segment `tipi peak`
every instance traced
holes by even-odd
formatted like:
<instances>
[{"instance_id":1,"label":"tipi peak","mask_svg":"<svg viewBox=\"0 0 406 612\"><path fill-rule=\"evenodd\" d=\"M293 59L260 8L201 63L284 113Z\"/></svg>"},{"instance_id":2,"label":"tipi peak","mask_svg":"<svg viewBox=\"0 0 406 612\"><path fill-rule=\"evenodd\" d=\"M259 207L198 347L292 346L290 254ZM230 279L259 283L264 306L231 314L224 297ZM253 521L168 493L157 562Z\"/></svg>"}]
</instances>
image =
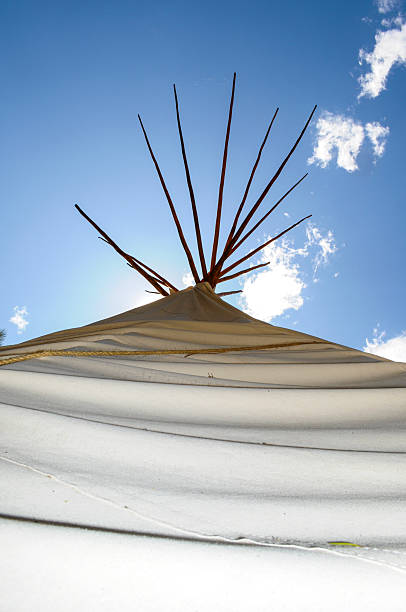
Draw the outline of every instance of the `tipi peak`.
<instances>
[{"instance_id":1,"label":"tipi peak","mask_svg":"<svg viewBox=\"0 0 406 612\"><path fill-rule=\"evenodd\" d=\"M306 177L306 173L248 230L249 224L273 185L280 175L302 138L315 112L317 105L313 109L294 144L255 202L240 221L259 162L270 132L280 108L276 109L270 122L249 176L242 199L236 211L233 222L220 255L218 253L224 189L231 125L235 94L236 74L234 72L221 168L213 241L209 265L204 252L197 205L191 179L181 123L178 97L175 84L173 87L175 103L176 116L183 161L192 210L200 268L199 272L190 247L185 237L179 217L157 160L150 143L147 133L140 115L138 117L144 137L162 187L194 280L196 284L205 282L214 290L219 283L226 282L269 264L269 262L263 262L232 272L239 265L249 260L264 248L300 224L312 215L307 215L286 229L250 251L226 267L228 261L240 247L281 203ZM147 264L125 251L91 218L78 205L74 204L78 211L100 234L100 238L111 246L126 260L127 264L144 277L154 287L152 292L167 296L180 290L175 285ZM242 292L240 290L219 292L218 295L223 296Z\"/></svg>"}]
</instances>

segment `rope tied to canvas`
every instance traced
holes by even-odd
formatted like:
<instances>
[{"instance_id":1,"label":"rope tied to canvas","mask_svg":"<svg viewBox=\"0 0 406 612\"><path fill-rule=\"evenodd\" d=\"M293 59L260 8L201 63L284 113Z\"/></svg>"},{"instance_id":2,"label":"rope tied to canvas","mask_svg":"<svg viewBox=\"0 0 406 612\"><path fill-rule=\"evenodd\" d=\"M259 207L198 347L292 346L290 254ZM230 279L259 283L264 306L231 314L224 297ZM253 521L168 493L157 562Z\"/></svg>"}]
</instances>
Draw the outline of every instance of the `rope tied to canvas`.
<instances>
[{"instance_id":1,"label":"rope tied to canvas","mask_svg":"<svg viewBox=\"0 0 406 612\"><path fill-rule=\"evenodd\" d=\"M32 359L54 356L87 357L100 356L134 356L183 355L186 357L201 354L217 354L233 352L245 352L247 351L266 350L312 344L326 344L325 341L316 341L308 341L250 346L222 347L193 349L142 350L124 350L102 351L84 351L62 350L48 350L38 351L16 355L0 360L0 367L7 365Z\"/></svg>"}]
</instances>

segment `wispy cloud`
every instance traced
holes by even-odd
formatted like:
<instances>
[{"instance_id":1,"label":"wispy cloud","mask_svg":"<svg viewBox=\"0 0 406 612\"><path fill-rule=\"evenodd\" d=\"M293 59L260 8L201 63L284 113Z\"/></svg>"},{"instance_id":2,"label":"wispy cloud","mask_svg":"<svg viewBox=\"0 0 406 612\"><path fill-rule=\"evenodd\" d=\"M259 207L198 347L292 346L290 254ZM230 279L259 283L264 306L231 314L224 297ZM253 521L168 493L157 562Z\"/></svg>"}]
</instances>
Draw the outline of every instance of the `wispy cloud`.
<instances>
[{"instance_id":1,"label":"wispy cloud","mask_svg":"<svg viewBox=\"0 0 406 612\"><path fill-rule=\"evenodd\" d=\"M307 287L302 266L305 257L311 262L313 270L313 282L319 282L315 275L320 265L327 263L330 256L335 253L337 249L333 233L329 230L325 235L314 224L308 224L306 231L307 239L303 248L296 249L290 241L286 239L279 243L273 243L265 248L261 253L261 258L259 262L271 262L263 271L247 276L243 282L240 303L243 310L252 316L263 320L269 321L291 309L296 310L300 309L304 303L303 291Z\"/></svg>"},{"instance_id":2,"label":"wispy cloud","mask_svg":"<svg viewBox=\"0 0 406 612\"><path fill-rule=\"evenodd\" d=\"M399 4L399 0L376 0L377 7L379 12L383 14L387 13L396 9Z\"/></svg>"},{"instance_id":3,"label":"wispy cloud","mask_svg":"<svg viewBox=\"0 0 406 612\"><path fill-rule=\"evenodd\" d=\"M384 25L394 25L395 27L384 31L378 30L375 36L375 45L373 51L368 53L365 49L361 49L359 53L359 62L362 66L363 63L369 64L371 70L358 78L361 88L358 98L365 96L371 98L376 98L386 87L387 77L393 66L398 65L406 65L406 23L399 17L393 20L383 22Z\"/></svg>"},{"instance_id":4,"label":"wispy cloud","mask_svg":"<svg viewBox=\"0 0 406 612\"><path fill-rule=\"evenodd\" d=\"M29 323L25 317L29 314L25 306L22 307L16 306L14 308L14 312L13 316L8 320L17 326L17 334L22 334Z\"/></svg>"},{"instance_id":5,"label":"wispy cloud","mask_svg":"<svg viewBox=\"0 0 406 612\"><path fill-rule=\"evenodd\" d=\"M320 230L313 224L309 223L306 228L307 244L306 242L305 248L316 246L316 252L313 258L313 271L315 276L321 264L327 264L329 257L337 251L337 247L334 236L332 231L330 230L323 236Z\"/></svg>"},{"instance_id":6,"label":"wispy cloud","mask_svg":"<svg viewBox=\"0 0 406 612\"><path fill-rule=\"evenodd\" d=\"M389 131L388 127L383 126L377 122L364 124L349 117L328 112L324 112L318 120L316 126L316 138L312 157L307 160L309 164L317 164L324 169L332 160L336 152L336 164L348 172L353 172L358 169L357 159L366 136L372 142L374 158L383 156Z\"/></svg>"},{"instance_id":7,"label":"wispy cloud","mask_svg":"<svg viewBox=\"0 0 406 612\"><path fill-rule=\"evenodd\" d=\"M406 331L402 331L399 335L385 340L386 335L386 331L380 331L380 326L378 325L373 331L373 336L372 340L366 339L363 349L366 352L378 355L382 357L396 361L406 362Z\"/></svg>"}]
</instances>

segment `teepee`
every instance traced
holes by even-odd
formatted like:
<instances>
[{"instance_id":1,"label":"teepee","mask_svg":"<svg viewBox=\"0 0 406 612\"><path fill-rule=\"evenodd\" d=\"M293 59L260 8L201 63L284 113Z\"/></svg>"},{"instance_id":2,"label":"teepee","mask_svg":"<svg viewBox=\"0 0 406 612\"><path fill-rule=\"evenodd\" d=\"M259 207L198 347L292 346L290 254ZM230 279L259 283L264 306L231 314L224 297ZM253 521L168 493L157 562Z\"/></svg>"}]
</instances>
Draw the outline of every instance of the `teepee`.
<instances>
[{"instance_id":1,"label":"teepee","mask_svg":"<svg viewBox=\"0 0 406 612\"><path fill-rule=\"evenodd\" d=\"M142 123L144 134L196 283L182 291L141 260L123 251L81 208L77 209L109 244L163 296L160 300L81 327L60 331L0 349L1 454L0 469L0 526L3 539L2 604L8 610L36 609L47 610L231 610L372 609L398 610L398 603L405 600L406 527L406 365L254 319L221 299L216 286L253 268L229 274L257 251L253 250L230 264L233 253L284 198L278 201L250 230L247 226L302 137L314 110L289 154L245 217L240 221L261 154L276 114L269 125L223 249L218 256L223 190L235 85L234 76L223 158L213 244L209 262L204 253L196 205L187 162L175 89L175 98L180 140L193 213L200 267L199 272Z\"/></svg>"}]
</instances>

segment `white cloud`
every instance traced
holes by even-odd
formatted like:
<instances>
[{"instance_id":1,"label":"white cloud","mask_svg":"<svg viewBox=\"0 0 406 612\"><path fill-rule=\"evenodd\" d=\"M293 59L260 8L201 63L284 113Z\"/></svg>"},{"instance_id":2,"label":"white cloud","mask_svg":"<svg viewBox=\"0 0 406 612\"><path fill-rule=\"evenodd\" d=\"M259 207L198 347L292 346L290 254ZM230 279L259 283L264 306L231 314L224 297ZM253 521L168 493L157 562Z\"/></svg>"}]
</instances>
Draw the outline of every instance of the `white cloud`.
<instances>
[{"instance_id":1,"label":"white cloud","mask_svg":"<svg viewBox=\"0 0 406 612\"><path fill-rule=\"evenodd\" d=\"M186 287L194 286L195 284L194 278L192 273L190 272L186 272L182 277L182 282L185 286Z\"/></svg>"},{"instance_id":2,"label":"white cloud","mask_svg":"<svg viewBox=\"0 0 406 612\"><path fill-rule=\"evenodd\" d=\"M336 164L350 173L358 169L357 160L366 135L372 143L374 157L381 157L384 152L389 129L376 122L371 122L364 125L350 117L346 117L342 115L335 115L329 112L324 112L316 124L317 136L312 156L308 160L309 165L315 163L323 168L327 166L333 158L333 152L337 152Z\"/></svg>"},{"instance_id":3,"label":"white cloud","mask_svg":"<svg viewBox=\"0 0 406 612\"><path fill-rule=\"evenodd\" d=\"M364 140L365 135L363 126L349 117L345 117L341 115L335 115L329 112L325 112L318 120L316 125L317 133L317 141L315 145L312 157L307 160L309 164L315 163L323 168L325 168L333 158L333 151L337 150L337 166L342 167L350 173L358 169L356 160Z\"/></svg>"},{"instance_id":4,"label":"white cloud","mask_svg":"<svg viewBox=\"0 0 406 612\"><path fill-rule=\"evenodd\" d=\"M398 64L402 65L406 65L406 24L400 17L390 22L385 21L385 24L394 23L395 27L385 31L378 30L375 36L375 46L372 52L368 53L362 48L359 53L359 64L364 62L370 65L370 72L360 76L359 81L361 87L361 91L358 98L365 97L376 98L382 91L386 89L386 81L389 73L393 66Z\"/></svg>"},{"instance_id":5,"label":"white cloud","mask_svg":"<svg viewBox=\"0 0 406 612\"><path fill-rule=\"evenodd\" d=\"M269 321L291 309L298 310L303 306L304 300L302 293L307 286L303 278L304 273L300 265L308 256L312 263L313 273L313 284L320 281L314 276L321 264L326 264L330 256L337 251L333 232L329 231L324 235L314 224L308 224L306 231L307 239L303 248L295 249L290 241L286 239L279 243L275 242L265 248L262 252L260 262L270 262L269 266L259 272L254 272L243 281L242 287L243 291L240 300L240 304L243 310L252 316L263 320Z\"/></svg>"},{"instance_id":6,"label":"white cloud","mask_svg":"<svg viewBox=\"0 0 406 612\"><path fill-rule=\"evenodd\" d=\"M402 24L402 17L398 16L394 18L383 18L381 21L381 25L386 28L389 28L394 25L400 27Z\"/></svg>"},{"instance_id":7,"label":"white cloud","mask_svg":"<svg viewBox=\"0 0 406 612\"><path fill-rule=\"evenodd\" d=\"M377 122L370 122L365 125L365 129L368 136L372 144L375 157L382 157L385 149L386 143L387 138L389 134L389 127L385 127Z\"/></svg>"},{"instance_id":8,"label":"white cloud","mask_svg":"<svg viewBox=\"0 0 406 612\"><path fill-rule=\"evenodd\" d=\"M303 298L301 294L306 285L301 278L299 265L293 261L299 255L304 255L303 250L297 250L291 247L288 240L283 240L281 244L272 243L263 250L261 261L270 261L270 265L263 271L248 277L243 284L243 292L241 298L241 304L245 312L257 318L268 321L290 309L298 310L303 304Z\"/></svg>"},{"instance_id":9,"label":"white cloud","mask_svg":"<svg viewBox=\"0 0 406 612\"><path fill-rule=\"evenodd\" d=\"M22 307L16 306L14 308L14 312L13 316L9 320L10 322L16 325L18 330L17 333L21 335L29 323L25 317L29 314L25 306Z\"/></svg>"},{"instance_id":10,"label":"white cloud","mask_svg":"<svg viewBox=\"0 0 406 612\"><path fill-rule=\"evenodd\" d=\"M398 0L376 0L377 7L379 12L383 14L387 13L395 9L398 5Z\"/></svg>"},{"instance_id":11,"label":"white cloud","mask_svg":"<svg viewBox=\"0 0 406 612\"><path fill-rule=\"evenodd\" d=\"M401 334L392 338L385 340L386 332L384 331L380 332L378 325L373 331L373 340L366 339L366 344L363 348L364 351L370 353L395 361L406 362L406 331L402 331Z\"/></svg>"}]
</instances>

